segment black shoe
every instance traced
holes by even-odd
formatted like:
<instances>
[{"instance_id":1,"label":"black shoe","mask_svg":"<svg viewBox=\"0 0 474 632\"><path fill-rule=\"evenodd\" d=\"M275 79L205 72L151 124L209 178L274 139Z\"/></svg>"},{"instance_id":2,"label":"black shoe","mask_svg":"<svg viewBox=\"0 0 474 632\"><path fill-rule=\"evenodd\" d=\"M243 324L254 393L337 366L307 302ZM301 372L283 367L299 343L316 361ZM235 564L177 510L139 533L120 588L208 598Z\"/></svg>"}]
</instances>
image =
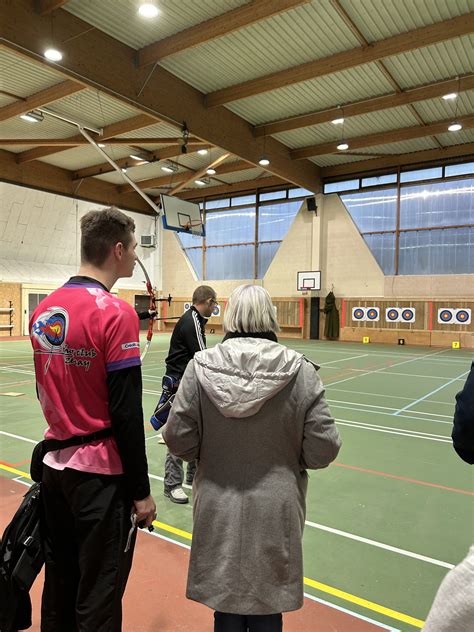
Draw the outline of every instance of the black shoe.
<instances>
[{"instance_id":1,"label":"black shoe","mask_svg":"<svg viewBox=\"0 0 474 632\"><path fill-rule=\"evenodd\" d=\"M192 477L186 476L185 482L187 483L185 484L192 485L193 483L194 477Z\"/></svg>"}]
</instances>

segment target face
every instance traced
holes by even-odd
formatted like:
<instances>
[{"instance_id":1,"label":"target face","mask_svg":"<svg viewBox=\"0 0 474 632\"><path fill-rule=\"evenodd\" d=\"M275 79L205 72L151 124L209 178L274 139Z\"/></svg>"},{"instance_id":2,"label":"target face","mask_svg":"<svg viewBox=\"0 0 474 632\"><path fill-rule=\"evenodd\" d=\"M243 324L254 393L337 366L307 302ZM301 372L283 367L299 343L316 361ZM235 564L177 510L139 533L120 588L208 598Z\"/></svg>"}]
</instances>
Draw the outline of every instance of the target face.
<instances>
[{"instance_id":1,"label":"target face","mask_svg":"<svg viewBox=\"0 0 474 632\"><path fill-rule=\"evenodd\" d=\"M471 320L471 310L469 309L458 309L456 313L456 321L461 324L469 324Z\"/></svg>"},{"instance_id":2,"label":"target face","mask_svg":"<svg viewBox=\"0 0 474 632\"><path fill-rule=\"evenodd\" d=\"M221 310L220 305L214 305L213 311L211 317L219 317L221 312Z\"/></svg>"},{"instance_id":3,"label":"target face","mask_svg":"<svg viewBox=\"0 0 474 632\"><path fill-rule=\"evenodd\" d=\"M411 308L404 308L401 313L401 317L404 322L413 322L415 319L415 309Z\"/></svg>"},{"instance_id":4,"label":"target face","mask_svg":"<svg viewBox=\"0 0 474 632\"><path fill-rule=\"evenodd\" d=\"M394 322L398 321L400 316L399 312L397 308L388 308L386 312L386 317L387 321Z\"/></svg>"},{"instance_id":5,"label":"target face","mask_svg":"<svg viewBox=\"0 0 474 632\"><path fill-rule=\"evenodd\" d=\"M453 319L454 313L453 315L453 310L449 309L440 309L438 312L438 322L443 323L448 323L452 321Z\"/></svg>"},{"instance_id":6,"label":"target face","mask_svg":"<svg viewBox=\"0 0 474 632\"><path fill-rule=\"evenodd\" d=\"M188 311L191 307L191 303L189 302L185 302L183 308L183 312L184 312Z\"/></svg>"},{"instance_id":7,"label":"target face","mask_svg":"<svg viewBox=\"0 0 474 632\"><path fill-rule=\"evenodd\" d=\"M380 312L378 308L368 308L367 311L367 319L373 321L377 321L379 320Z\"/></svg>"},{"instance_id":8,"label":"target face","mask_svg":"<svg viewBox=\"0 0 474 632\"><path fill-rule=\"evenodd\" d=\"M67 332L69 319L67 311L60 307L53 307L41 314L33 325L32 331L43 348L51 352L54 350L60 351L64 344Z\"/></svg>"},{"instance_id":9,"label":"target face","mask_svg":"<svg viewBox=\"0 0 474 632\"><path fill-rule=\"evenodd\" d=\"M357 320L360 321L365 319L365 310L362 308L353 308L353 314L352 312L353 320Z\"/></svg>"}]
</instances>

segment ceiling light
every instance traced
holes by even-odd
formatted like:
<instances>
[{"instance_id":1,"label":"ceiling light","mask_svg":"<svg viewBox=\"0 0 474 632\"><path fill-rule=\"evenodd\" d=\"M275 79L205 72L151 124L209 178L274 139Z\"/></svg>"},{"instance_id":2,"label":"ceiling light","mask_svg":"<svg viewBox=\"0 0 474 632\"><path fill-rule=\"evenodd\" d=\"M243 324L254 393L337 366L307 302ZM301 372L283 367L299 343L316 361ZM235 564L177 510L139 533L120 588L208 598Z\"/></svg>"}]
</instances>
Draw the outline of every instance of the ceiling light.
<instances>
[{"instance_id":1,"label":"ceiling light","mask_svg":"<svg viewBox=\"0 0 474 632\"><path fill-rule=\"evenodd\" d=\"M216 174L216 170L213 168L208 168L206 171L207 174L210 175L214 175Z\"/></svg>"},{"instance_id":2,"label":"ceiling light","mask_svg":"<svg viewBox=\"0 0 474 632\"><path fill-rule=\"evenodd\" d=\"M349 147L348 143L345 142L341 142L341 143L337 145L337 149L341 151L345 151L345 150L349 149Z\"/></svg>"},{"instance_id":3,"label":"ceiling light","mask_svg":"<svg viewBox=\"0 0 474 632\"><path fill-rule=\"evenodd\" d=\"M161 171L162 170L168 173L174 173L178 171L178 166L175 165L171 163L167 163L161 167Z\"/></svg>"},{"instance_id":4,"label":"ceiling light","mask_svg":"<svg viewBox=\"0 0 474 632\"><path fill-rule=\"evenodd\" d=\"M98 147L100 148L104 148L107 146L103 143L98 143Z\"/></svg>"},{"instance_id":5,"label":"ceiling light","mask_svg":"<svg viewBox=\"0 0 474 632\"><path fill-rule=\"evenodd\" d=\"M146 156L145 154L140 155L138 154L130 154L129 156L133 159L140 162L144 163L149 164L150 162Z\"/></svg>"},{"instance_id":6,"label":"ceiling light","mask_svg":"<svg viewBox=\"0 0 474 632\"><path fill-rule=\"evenodd\" d=\"M454 93L449 93L442 96L443 99L446 100L452 100L458 97L457 93L452 92Z\"/></svg>"},{"instance_id":7,"label":"ceiling light","mask_svg":"<svg viewBox=\"0 0 474 632\"><path fill-rule=\"evenodd\" d=\"M206 185L206 181L202 179L198 179L194 181L195 183L196 184L200 186L204 186Z\"/></svg>"},{"instance_id":8,"label":"ceiling light","mask_svg":"<svg viewBox=\"0 0 474 632\"><path fill-rule=\"evenodd\" d=\"M50 48L44 51L44 57L50 61L58 62L58 61L62 60L62 53L56 49L52 48Z\"/></svg>"},{"instance_id":9,"label":"ceiling light","mask_svg":"<svg viewBox=\"0 0 474 632\"><path fill-rule=\"evenodd\" d=\"M149 19L156 17L159 13L158 9L154 4L150 3L144 3L139 6L138 13L143 17Z\"/></svg>"},{"instance_id":10,"label":"ceiling light","mask_svg":"<svg viewBox=\"0 0 474 632\"><path fill-rule=\"evenodd\" d=\"M127 171L127 169L125 168L121 168L121 171L124 173L128 172Z\"/></svg>"},{"instance_id":11,"label":"ceiling light","mask_svg":"<svg viewBox=\"0 0 474 632\"><path fill-rule=\"evenodd\" d=\"M462 125L461 124L457 122L454 122L448 126L448 130L452 132L454 132L458 131L462 129Z\"/></svg>"},{"instance_id":12,"label":"ceiling light","mask_svg":"<svg viewBox=\"0 0 474 632\"><path fill-rule=\"evenodd\" d=\"M208 149L199 149L197 153L200 155L206 155L208 153Z\"/></svg>"},{"instance_id":13,"label":"ceiling light","mask_svg":"<svg viewBox=\"0 0 474 632\"><path fill-rule=\"evenodd\" d=\"M337 118L331 121L333 123L331 124L337 125L342 124L344 123L344 119L342 116L341 118Z\"/></svg>"},{"instance_id":14,"label":"ceiling light","mask_svg":"<svg viewBox=\"0 0 474 632\"><path fill-rule=\"evenodd\" d=\"M270 160L265 156L262 156L259 161L259 165L263 166L267 166L270 164Z\"/></svg>"},{"instance_id":15,"label":"ceiling light","mask_svg":"<svg viewBox=\"0 0 474 632\"><path fill-rule=\"evenodd\" d=\"M24 120L32 123L41 122L43 121L44 117L43 113L38 111L30 111L30 112L20 115L20 118Z\"/></svg>"}]
</instances>

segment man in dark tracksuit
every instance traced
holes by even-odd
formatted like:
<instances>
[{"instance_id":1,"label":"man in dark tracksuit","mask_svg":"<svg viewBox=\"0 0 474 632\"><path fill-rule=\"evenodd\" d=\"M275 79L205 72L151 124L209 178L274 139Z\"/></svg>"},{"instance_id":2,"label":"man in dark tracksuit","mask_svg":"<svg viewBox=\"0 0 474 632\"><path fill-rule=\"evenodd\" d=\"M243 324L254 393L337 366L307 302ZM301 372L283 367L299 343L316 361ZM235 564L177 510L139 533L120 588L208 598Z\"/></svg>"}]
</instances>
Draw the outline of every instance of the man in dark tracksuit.
<instances>
[{"instance_id":1,"label":"man in dark tracksuit","mask_svg":"<svg viewBox=\"0 0 474 632\"><path fill-rule=\"evenodd\" d=\"M195 353L206 348L205 325L217 305L216 294L212 287L206 286L199 286L193 293L191 308L184 313L175 326L170 342L169 353L166 359L166 374L163 379L163 393L151 421L154 428L158 429L165 423L170 409L166 404L175 394L182 376L189 362L193 357ZM184 504L190 501L182 488L184 475L182 459L174 456L168 450L165 463L164 493L173 503ZM191 485L196 467L195 460L187 464L186 482Z\"/></svg>"},{"instance_id":2,"label":"man in dark tracksuit","mask_svg":"<svg viewBox=\"0 0 474 632\"><path fill-rule=\"evenodd\" d=\"M474 361L465 384L462 390L456 396L456 404L452 436L454 449L463 460L470 464L474 464Z\"/></svg>"}]
</instances>

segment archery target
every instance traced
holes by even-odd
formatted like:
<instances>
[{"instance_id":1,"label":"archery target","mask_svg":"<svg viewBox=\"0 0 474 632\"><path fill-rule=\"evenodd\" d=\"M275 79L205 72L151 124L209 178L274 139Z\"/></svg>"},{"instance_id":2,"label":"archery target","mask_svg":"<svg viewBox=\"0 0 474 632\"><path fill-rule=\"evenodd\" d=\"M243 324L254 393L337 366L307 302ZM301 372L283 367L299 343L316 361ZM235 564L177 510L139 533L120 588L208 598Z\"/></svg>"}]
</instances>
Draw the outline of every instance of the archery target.
<instances>
[{"instance_id":1,"label":"archery target","mask_svg":"<svg viewBox=\"0 0 474 632\"><path fill-rule=\"evenodd\" d=\"M416 312L415 308L408 307L406 308L402 308L401 311L401 321L409 323L410 322L415 322Z\"/></svg>"},{"instance_id":2,"label":"archery target","mask_svg":"<svg viewBox=\"0 0 474 632\"><path fill-rule=\"evenodd\" d=\"M438 323L443 324L447 324L452 322L454 318L454 310L452 309L447 308L443 308L438 310Z\"/></svg>"},{"instance_id":3,"label":"archery target","mask_svg":"<svg viewBox=\"0 0 474 632\"><path fill-rule=\"evenodd\" d=\"M187 311L191 308L191 302L185 302L183 308L183 313Z\"/></svg>"},{"instance_id":4,"label":"archery target","mask_svg":"<svg viewBox=\"0 0 474 632\"><path fill-rule=\"evenodd\" d=\"M368 307L366 311L366 318L367 320L375 322L375 321L379 321L380 315L380 309L377 307Z\"/></svg>"},{"instance_id":5,"label":"archery target","mask_svg":"<svg viewBox=\"0 0 474 632\"><path fill-rule=\"evenodd\" d=\"M357 321L362 321L366 320L366 312L365 308L357 307L356 307L352 309L352 320Z\"/></svg>"},{"instance_id":6,"label":"archery target","mask_svg":"<svg viewBox=\"0 0 474 632\"><path fill-rule=\"evenodd\" d=\"M221 313L221 310L220 305L214 305L213 311L211 317L219 317Z\"/></svg>"},{"instance_id":7,"label":"archery target","mask_svg":"<svg viewBox=\"0 0 474 632\"><path fill-rule=\"evenodd\" d=\"M386 321L391 322L399 322L401 319L400 311L399 308L391 307L390 307L386 309Z\"/></svg>"},{"instance_id":8,"label":"archery target","mask_svg":"<svg viewBox=\"0 0 474 632\"><path fill-rule=\"evenodd\" d=\"M471 309L467 308L463 308L461 309L457 309L456 312L455 317L457 325L458 324L470 324L471 320Z\"/></svg>"}]
</instances>

